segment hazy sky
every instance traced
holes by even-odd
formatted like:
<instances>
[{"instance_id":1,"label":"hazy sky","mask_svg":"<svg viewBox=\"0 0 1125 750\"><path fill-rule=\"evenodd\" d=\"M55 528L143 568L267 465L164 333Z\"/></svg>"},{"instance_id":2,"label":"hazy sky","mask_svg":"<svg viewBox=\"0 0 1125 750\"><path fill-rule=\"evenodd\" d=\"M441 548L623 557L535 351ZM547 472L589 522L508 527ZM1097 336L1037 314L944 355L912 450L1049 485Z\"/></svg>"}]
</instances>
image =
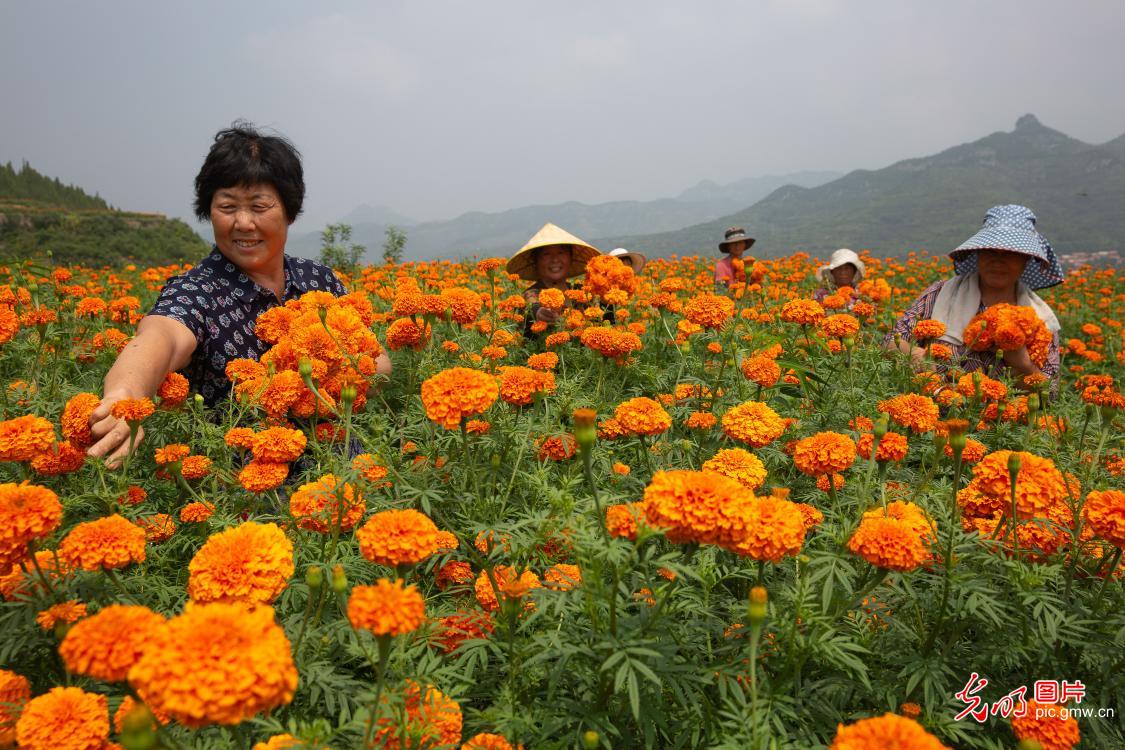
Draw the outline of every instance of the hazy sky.
<instances>
[{"instance_id":1,"label":"hazy sky","mask_svg":"<svg viewBox=\"0 0 1125 750\"><path fill-rule=\"evenodd\" d=\"M39 170L97 192L119 207L189 217L193 180L215 132L239 117L276 129L292 139L304 155L308 193L305 216L294 229L311 232L362 203L382 203L421 220L568 200L588 202L669 197L705 178L723 182L764 174L880 167L1013 127L1018 116L1031 111L1045 124L1092 143L1125 133L1121 73L1125 68L1125 2L946 2L795 0L768 2L509 2L217 3L0 1L0 161L27 159Z\"/></svg>"}]
</instances>

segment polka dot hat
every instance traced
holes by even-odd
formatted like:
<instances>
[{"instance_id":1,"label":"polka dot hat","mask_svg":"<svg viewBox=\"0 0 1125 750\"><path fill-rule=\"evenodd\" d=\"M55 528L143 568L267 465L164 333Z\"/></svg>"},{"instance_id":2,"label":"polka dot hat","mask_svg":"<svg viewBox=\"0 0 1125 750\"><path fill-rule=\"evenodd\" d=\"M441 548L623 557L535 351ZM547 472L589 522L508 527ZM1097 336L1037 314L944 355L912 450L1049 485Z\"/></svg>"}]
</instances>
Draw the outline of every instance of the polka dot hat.
<instances>
[{"instance_id":1,"label":"polka dot hat","mask_svg":"<svg viewBox=\"0 0 1125 750\"><path fill-rule=\"evenodd\" d=\"M1053 286L1063 282L1064 275L1056 255L1048 241L1036 229L1036 217L1030 209L1019 205L1001 205L990 208L986 213L982 228L968 240L950 253L958 276L977 270L977 249L997 249L1029 255L1030 259L1021 277L1021 281L1029 288L1035 290Z\"/></svg>"}]
</instances>

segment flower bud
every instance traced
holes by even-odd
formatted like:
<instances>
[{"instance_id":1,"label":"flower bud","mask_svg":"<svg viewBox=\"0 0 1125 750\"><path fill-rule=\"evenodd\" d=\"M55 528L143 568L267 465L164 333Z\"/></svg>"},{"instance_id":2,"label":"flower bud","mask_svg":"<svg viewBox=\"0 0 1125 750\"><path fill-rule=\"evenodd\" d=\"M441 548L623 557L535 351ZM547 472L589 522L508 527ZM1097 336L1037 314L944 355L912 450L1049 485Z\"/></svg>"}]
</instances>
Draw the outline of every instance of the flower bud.
<instances>
[{"instance_id":1,"label":"flower bud","mask_svg":"<svg viewBox=\"0 0 1125 750\"><path fill-rule=\"evenodd\" d=\"M498 453L492 453L490 457L490 466L494 469L498 469L501 464L501 455Z\"/></svg>"},{"instance_id":2,"label":"flower bud","mask_svg":"<svg viewBox=\"0 0 1125 750\"><path fill-rule=\"evenodd\" d=\"M312 361L307 357L301 357L298 363L298 372L303 381L311 378L313 371Z\"/></svg>"},{"instance_id":3,"label":"flower bud","mask_svg":"<svg viewBox=\"0 0 1125 750\"><path fill-rule=\"evenodd\" d=\"M327 316L327 308L323 307L318 307L317 312L319 318L322 324L325 324Z\"/></svg>"},{"instance_id":4,"label":"flower bud","mask_svg":"<svg viewBox=\"0 0 1125 750\"><path fill-rule=\"evenodd\" d=\"M948 434L935 431L933 435L933 443L937 452L943 452L945 447L949 443L950 439Z\"/></svg>"},{"instance_id":5,"label":"flower bud","mask_svg":"<svg viewBox=\"0 0 1125 750\"><path fill-rule=\"evenodd\" d=\"M750 590L749 601L748 618L751 626L760 626L766 617L768 604L768 592L763 586L755 586Z\"/></svg>"},{"instance_id":6,"label":"flower bud","mask_svg":"<svg viewBox=\"0 0 1125 750\"><path fill-rule=\"evenodd\" d=\"M332 570L331 586L334 592L339 593L344 593L347 589L348 583L346 573L341 565L335 565Z\"/></svg>"},{"instance_id":7,"label":"flower bud","mask_svg":"<svg viewBox=\"0 0 1125 750\"><path fill-rule=\"evenodd\" d=\"M1017 746L1017 750L1043 750L1043 747L1041 743L1034 739L1026 738L1021 740Z\"/></svg>"},{"instance_id":8,"label":"flower bud","mask_svg":"<svg viewBox=\"0 0 1125 750\"><path fill-rule=\"evenodd\" d=\"M873 433L876 438L881 440L889 430L889 416L885 413L881 413L875 422L874 421Z\"/></svg>"},{"instance_id":9,"label":"flower bud","mask_svg":"<svg viewBox=\"0 0 1125 750\"><path fill-rule=\"evenodd\" d=\"M347 408L353 404L357 396L357 390L355 386L351 384L347 384L342 387L340 393L340 398L343 405Z\"/></svg>"},{"instance_id":10,"label":"flower bud","mask_svg":"<svg viewBox=\"0 0 1125 750\"><path fill-rule=\"evenodd\" d=\"M316 591L320 589L323 584L323 571L321 567L316 565L308 567L306 574L306 583L311 591Z\"/></svg>"},{"instance_id":11,"label":"flower bud","mask_svg":"<svg viewBox=\"0 0 1125 750\"><path fill-rule=\"evenodd\" d=\"M157 737L155 719L147 707L142 704L138 704L123 717L120 737L122 746L127 750L150 750L157 746Z\"/></svg>"},{"instance_id":12,"label":"flower bud","mask_svg":"<svg viewBox=\"0 0 1125 750\"><path fill-rule=\"evenodd\" d=\"M597 732L590 730L583 733L583 744L586 750L594 750L599 746L600 737Z\"/></svg>"},{"instance_id":13,"label":"flower bud","mask_svg":"<svg viewBox=\"0 0 1125 750\"><path fill-rule=\"evenodd\" d=\"M1022 462L1020 452L1014 451L1009 454L1007 462L1009 473L1013 480L1018 474L1021 468Z\"/></svg>"},{"instance_id":14,"label":"flower bud","mask_svg":"<svg viewBox=\"0 0 1125 750\"><path fill-rule=\"evenodd\" d=\"M1032 415L1040 409L1040 400L1039 393L1034 393L1029 394L1027 400L1027 406L1029 415Z\"/></svg>"}]
</instances>

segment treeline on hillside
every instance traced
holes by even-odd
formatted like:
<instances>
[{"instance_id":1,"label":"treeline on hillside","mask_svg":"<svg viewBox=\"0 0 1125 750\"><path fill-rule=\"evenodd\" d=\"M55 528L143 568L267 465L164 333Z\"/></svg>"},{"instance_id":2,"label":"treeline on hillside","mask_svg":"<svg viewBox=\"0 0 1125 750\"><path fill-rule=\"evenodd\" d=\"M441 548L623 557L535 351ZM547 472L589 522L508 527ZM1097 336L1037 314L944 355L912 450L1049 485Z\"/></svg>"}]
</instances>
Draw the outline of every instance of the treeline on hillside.
<instances>
[{"instance_id":1,"label":"treeline on hillside","mask_svg":"<svg viewBox=\"0 0 1125 750\"><path fill-rule=\"evenodd\" d=\"M107 210L111 207L98 195L91 196L79 187L72 185L65 185L57 178L50 178L36 171L25 161L18 170L10 163L0 166L0 202L39 204L73 210Z\"/></svg>"},{"instance_id":2,"label":"treeline on hillside","mask_svg":"<svg viewBox=\"0 0 1125 750\"><path fill-rule=\"evenodd\" d=\"M180 220L116 212L74 213L63 211L38 211L26 213L0 207L0 263L10 263L32 258L45 259L49 250L55 263L92 265L97 267L130 263L141 265L161 265L179 262L196 262L206 255L209 247L192 228Z\"/></svg>"}]
</instances>

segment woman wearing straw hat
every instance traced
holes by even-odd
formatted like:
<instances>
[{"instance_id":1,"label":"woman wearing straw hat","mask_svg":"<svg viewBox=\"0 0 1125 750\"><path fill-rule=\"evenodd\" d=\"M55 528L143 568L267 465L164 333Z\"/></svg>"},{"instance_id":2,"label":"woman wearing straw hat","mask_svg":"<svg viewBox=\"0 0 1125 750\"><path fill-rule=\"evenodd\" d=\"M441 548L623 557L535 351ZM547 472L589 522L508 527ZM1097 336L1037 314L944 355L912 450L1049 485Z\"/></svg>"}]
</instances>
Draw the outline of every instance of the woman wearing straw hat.
<instances>
[{"instance_id":1,"label":"woman wearing straw hat","mask_svg":"<svg viewBox=\"0 0 1125 750\"><path fill-rule=\"evenodd\" d=\"M953 278L938 281L925 290L900 319L884 341L886 348L909 354L917 367L921 365L925 351L909 341L918 320L933 319L944 323L945 333L938 339L953 351L952 359L965 373L1004 365L1018 377L1041 374L1053 379L1052 388L1056 387L1060 366L1059 341L1060 325L1052 310L1034 291L1056 285L1063 281L1063 272L1051 245L1036 229L1036 217L1028 208L1017 205L1000 205L987 210L982 229L950 253L956 274ZM1003 352L1002 363L993 351L978 352L967 348L962 339L963 331L972 318L989 307L1002 303L1031 307L1053 336L1045 364L1041 369L1032 362L1026 347Z\"/></svg>"},{"instance_id":2,"label":"woman wearing straw hat","mask_svg":"<svg viewBox=\"0 0 1125 750\"><path fill-rule=\"evenodd\" d=\"M646 256L638 252L630 251L624 248L616 248L610 252L609 255L617 258L624 264L632 269L635 275L639 275L647 261Z\"/></svg>"},{"instance_id":3,"label":"woman wearing straw hat","mask_svg":"<svg viewBox=\"0 0 1125 750\"><path fill-rule=\"evenodd\" d=\"M865 264L853 250L842 248L832 253L828 263L818 268L818 277L826 284L814 293L814 299L819 302L842 287L853 287L861 281L865 274ZM849 300L848 309L852 306L854 300Z\"/></svg>"},{"instance_id":4,"label":"woman wearing straw hat","mask_svg":"<svg viewBox=\"0 0 1125 750\"><path fill-rule=\"evenodd\" d=\"M551 223L547 223L508 261L507 271L523 279L535 282L523 295L529 306L529 310L524 333L530 333L532 324L536 322L552 325L558 321L560 313L539 304L539 293L547 289L567 290L572 288L569 278L584 274L586 263L592 258L601 254L598 249Z\"/></svg>"},{"instance_id":5,"label":"woman wearing straw hat","mask_svg":"<svg viewBox=\"0 0 1125 750\"><path fill-rule=\"evenodd\" d=\"M719 250L727 256L716 261L714 271L714 279L717 291L721 291L727 288L733 283L745 281L745 262L742 258L743 253L751 247L756 240L748 236L744 229L740 227L732 227L726 230L723 241L719 243Z\"/></svg>"}]
</instances>

